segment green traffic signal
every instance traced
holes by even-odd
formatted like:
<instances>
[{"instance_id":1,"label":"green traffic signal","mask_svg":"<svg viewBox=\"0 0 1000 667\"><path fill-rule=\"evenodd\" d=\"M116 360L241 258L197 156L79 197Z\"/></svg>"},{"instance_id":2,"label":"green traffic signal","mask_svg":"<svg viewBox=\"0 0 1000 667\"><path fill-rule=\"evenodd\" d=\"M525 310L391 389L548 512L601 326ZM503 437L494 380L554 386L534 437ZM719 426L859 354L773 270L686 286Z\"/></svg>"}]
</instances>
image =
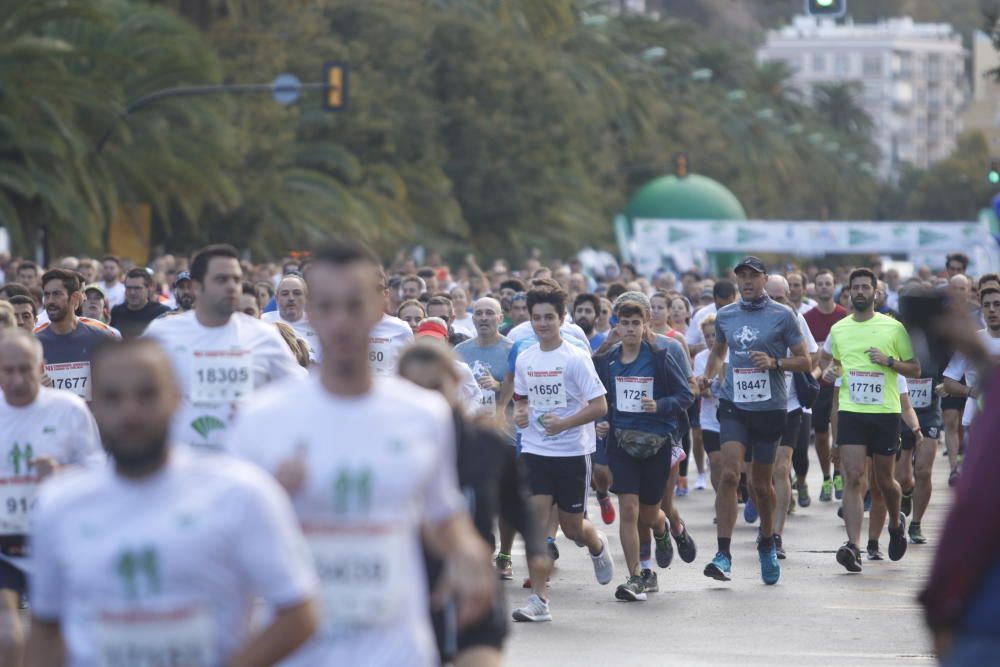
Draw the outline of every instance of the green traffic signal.
<instances>
[{"instance_id":1,"label":"green traffic signal","mask_svg":"<svg viewBox=\"0 0 1000 667\"><path fill-rule=\"evenodd\" d=\"M839 18L845 15L847 10L847 0L805 0L806 13L810 15L829 18Z\"/></svg>"},{"instance_id":2,"label":"green traffic signal","mask_svg":"<svg viewBox=\"0 0 1000 667\"><path fill-rule=\"evenodd\" d=\"M991 170L988 175L988 179L991 184L1000 184L1000 172L993 170Z\"/></svg>"}]
</instances>

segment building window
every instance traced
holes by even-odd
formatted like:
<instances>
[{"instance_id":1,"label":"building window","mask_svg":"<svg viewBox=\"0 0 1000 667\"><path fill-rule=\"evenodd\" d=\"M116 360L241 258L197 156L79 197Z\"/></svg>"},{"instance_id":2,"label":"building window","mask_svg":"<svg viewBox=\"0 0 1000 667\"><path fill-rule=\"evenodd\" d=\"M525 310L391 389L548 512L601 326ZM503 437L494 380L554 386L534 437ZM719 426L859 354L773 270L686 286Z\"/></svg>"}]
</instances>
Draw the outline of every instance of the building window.
<instances>
[{"instance_id":1,"label":"building window","mask_svg":"<svg viewBox=\"0 0 1000 667\"><path fill-rule=\"evenodd\" d=\"M849 56L846 54L838 54L835 56L834 67L835 74L842 76L847 76L850 72L850 65Z\"/></svg>"},{"instance_id":2,"label":"building window","mask_svg":"<svg viewBox=\"0 0 1000 667\"><path fill-rule=\"evenodd\" d=\"M814 72L824 72L826 67L826 55L823 53L814 53L812 60L812 68Z\"/></svg>"},{"instance_id":3,"label":"building window","mask_svg":"<svg viewBox=\"0 0 1000 667\"><path fill-rule=\"evenodd\" d=\"M862 62L863 74L866 76L880 76L882 72L882 59L878 56L865 56Z\"/></svg>"}]
</instances>

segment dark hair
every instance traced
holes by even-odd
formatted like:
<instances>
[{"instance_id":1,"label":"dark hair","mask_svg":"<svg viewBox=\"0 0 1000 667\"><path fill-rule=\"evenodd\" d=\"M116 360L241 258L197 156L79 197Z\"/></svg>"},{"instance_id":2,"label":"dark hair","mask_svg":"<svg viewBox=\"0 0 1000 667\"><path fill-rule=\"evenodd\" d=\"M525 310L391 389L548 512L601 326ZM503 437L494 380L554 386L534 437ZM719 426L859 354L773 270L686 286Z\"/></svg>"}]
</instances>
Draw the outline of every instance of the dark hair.
<instances>
[{"instance_id":1,"label":"dark hair","mask_svg":"<svg viewBox=\"0 0 1000 667\"><path fill-rule=\"evenodd\" d=\"M993 287L987 287L987 288L980 290L979 297L980 303L982 303L983 299L987 296L991 294L1000 294L1000 289Z\"/></svg>"},{"instance_id":2,"label":"dark hair","mask_svg":"<svg viewBox=\"0 0 1000 667\"><path fill-rule=\"evenodd\" d=\"M342 266L359 262L369 263L376 267L381 267L381 263L377 256L366 246L359 242L351 240L341 240L322 247L312 255L313 264L328 264L336 266Z\"/></svg>"},{"instance_id":3,"label":"dark hair","mask_svg":"<svg viewBox=\"0 0 1000 667\"><path fill-rule=\"evenodd\" d=\"M423 303L417 300L413 299L409 299L402 302L399 306L396 311L396 316L399 317L403 309L409 307L417 307L420 309L424 316L426 316L426 310Z\"/></svg>"},{"instance_id":4,"label":"dark hair","mask_svg":"<svg viewBox=\"0 0 1000 667\"><path fill-rule=\"evenodd\" d=\"M30 292L27 287L20 283L14 282L9 282L0 287L0 292L7 293L8 299L14 296L30 296Z\"/></svg>"},{"instance_id":5,"label":"dark hair","mask_svg":"<svg viewBox=\"0 0 1000 667\"><path fill-rule=\"evenodd\" d=\"M631 263L624 263L620 265L620 272L628 270L635 276L640 275L635 265Z\"/></svg>"},{"instance_id":6,"label":"dark hair","mask_svg":"<svg viewBox=\"0 0 1000 667\"><path fill-rule=\"evenodd\" d=\"M521 280L515 279L508 279L501 282L499 286L499 290L501 291L505 289L512 289L516 292L523 292L527 289L524 284Z\"/></svg>"},{"instance_id":7,"label":"dark hair","mask_svg":"<svg viewBox=\"0 0 1000 667\"><path fill-rule=\"evenodd\" d=\"M432 306L447 306L449 313L450 313L449 318L454 318L454 306L452 300L447 295L441 294L436 294L427 301L426 306L426 311Z\"/></svg>"},{"instance_id":8,"label":"dark hair","mask_svg":"<svg viewBox=\"0 0 1000 667\"><path fill-rule=\"evenodd\" d=\"M977 285L978 288L981 289L983 284L989 282L1000 282L1000 276L995 273L988 273L980 276Z\"/></svg>"},{"instance_id":9,"label":"dark hair","mask_svg":"<svg viewBox=\"0 0 1000 667\"><path fill-rule=\"evenodd\" d=\"M40 271L38 264L33 261L25 260L20 262L18 268L18 273L23 269L32 269L36 272Z\"/></svg>"},{"instance_id":10,"label":"dark hair","mask_svg":"<svg viewBox=\"0 0 1000 667\"><path fill-rule=\"evenodd\" d=\"M431 267L420 267L417 271L416 275L424 279L429 278L433 278L437 275L435 270Z\"/></svg>"},{"instance_id":11,"label":"dark hair","mask_svg":"<svg viewBox=\"0 0 1000 667\"><path fill-rule=\"evenodd\" d=\"M102 264L108 261L111 261L115 263L120 267L121 266L121 262L120 258L114 255L109 254L104 256L103 256L101 260L101 264Z\"/></svg>"},{"instance_id":12,"label":"dark hair","mask_svg":"<svg viewBox=\"0 0 1000 667\"><path fill-rule=\"evenodd\" d=\"M236 250L232 245L226 244L214 244L205 247L195 253L192 258L190 264L190 272L192 280L200 283L204 283L210 261L214 258L218 257L229 258L239 261L239 256Z\"/></svg>"},{"instance_id":13,"label":"dark hair","mask_svg":"<svg viewBox=\"0 0 1000 667\"><path fill-rule=\"evenodd\" d=\"M254 284L247 281L244 281L242 285L242 294L256 297L256 292Z\"/></svg>"},{"instance_id":14,"label":"dark hair","mask_svg":"<svg viewBox=\"0 0 1000 667\"><path fill-rule=\"evenodd\" d=\"M625 301L617 307L616 316L620 319L626 317L638 316L645 319L650 315L644 304L637 301Z\"/></svg>"},{"instance_id":15,"label":"dark hair","mask_svg":"<svg viewBox=\"0 0 1000 667\"><path fill-rule=\"evenodd\" d=\"M125 275L126 280L132 278L142 278L146 287L150 287L153 281L152 277L146 269L140 267L136 267L129 270Z\"/></svg>"},{"instance_id":16,"label":"dark hair","mask_svg":"<svg viewBox=\"0 0 1000 667\"><path fill-rule=\"evenodd\" d=\"M613 303L616 298L628 291L627 287L623 284L619 282L615 282L610 285L607 290L605 295L607 299Z\"/></svg>"},{"instance_id":17,"label":"dark hair","mask_svg":"<svg viewBox=\"0 0 1000 667\"><path fill-rule=\"evenodd\" d=\"M273 297L275 293L275 286L270 282L265 280L254 282L254 289L258 286L263 286L267 291L269 297Z\"/></svg>"},{"instance_id":18,"label":"dark hair","mask_svg":"<svg viewBox=\"0 0 1000 667\"><path fill-rule=\"evenodd\" d=\"M42 283L43 288L49 282L53 280L60 280L70 295L81 290L81 281L79 276L76 272L62 269L51 269L42 276Z\"/></svg>"},{"instance_id":19,"label":"dark hair","mask_svg":"<svg viewBox=\"0 0 1000 667\"><path fill-rule=\"evenodd\" d=\"M818 270L814 277L814 282L819 276L827 274L831 276L836 283L836 276L834 272L830 269L826 268L823 268Z\"/></svg>"},{"instance_id":20,"label":"dark hair","mask_svg":"<svg viewBox=\"0 0 1000 667\"><path fill-rule=\"evenodd\" d=\"M33 315L37 317L37 306L34 300L29 296L20 294L11 297L8 302L13 306L16 305L30 305L32 309Z\"/></svg>"},{"instance_id":21,"label":"dark hair","mask_svg":"<svg viewBox=\"0 0 1000 667\"><path fill-rule=\"evenodd\" d=\"M697 271L693 269L689 269L683 273L681 277L682 279L686 276L690 276L694 278L694 280L699 281L702 279L700 275Z\"/></svg>"},{"instance_id":22,"label":"dark hair","mask_svg":"<svg viewBox=\"0 0 1000 667\"><path fill-rule=\"evenodd\" d=\"M595 294L589 293L580 293L573 302L573 312L575 313L576 309L582 304L589 303L593 306L596 316L600 314L600 299Z\"/></svg>"},{"instance_id":23,"label":"dark hair","mask_svg":"<svg viewBox=\"0 0 1000 667\"><path fill-rule=\"evenodd\" d=\"M875 273L870 269L862 267L853 270L849 276L846 288L850 289L853 283L854 279L861 277L867 277L871 280L872 288L878 288L878 279Z\"/></svg>"},{"instance_id":24,"label":"dark hair","mask_svg":"<svg viewBox=\"0 0 1000 667\"><path fill-rule=\"evenodd\" d=\"M530 315L534 306L540 304L551 304L555 309L558 315L561 317L565 316L567 295L561 288L536 287L527 292L527 307Z\"/></svg>"},{"instance_id":25,"label":"dark hair","mask_svg":"<svg viewBox=\"0 0 1000 667\"><path fill-rule=\"evenodd\" d=\"M713 288L713 298L721 300L735 297L736 291L735 285L729 280L721 279L714 283Z\"/></svg>"},{"instance_id":26,"label":"dark hair","mask_svg":"<svg viewBox=\"0 0 1000 667\"><path fill-rule=\"evenodd\" d=\"M554 278L533 278L530 282L530 289L551 289L556 290L562 288Z\"/></svg>"},{"instance_id":27,"label":"dark hair","mask_svg":"<svg viewBox=\"0 0 1000 667\"><path fill-rule=\"evenodd\" d=\"M804 286L807 282L807 279L804 273L798 270L792 270L787 272L785 277L787 281L791 276L796 275L801 279Z\"/></svg>"},{"instance_id":28,"label":"dark hair","mask_svg":"<svg viewBox=\"0 0 1000 667\"><path fill-rule=\"evenodd\" d=\"M952 253L947 255L946 260L946 265L954 261L962 264L963 270L964 272L967 268L969 263L969 259L966 254L960 253Z\"/></svg>"}]
</instances>

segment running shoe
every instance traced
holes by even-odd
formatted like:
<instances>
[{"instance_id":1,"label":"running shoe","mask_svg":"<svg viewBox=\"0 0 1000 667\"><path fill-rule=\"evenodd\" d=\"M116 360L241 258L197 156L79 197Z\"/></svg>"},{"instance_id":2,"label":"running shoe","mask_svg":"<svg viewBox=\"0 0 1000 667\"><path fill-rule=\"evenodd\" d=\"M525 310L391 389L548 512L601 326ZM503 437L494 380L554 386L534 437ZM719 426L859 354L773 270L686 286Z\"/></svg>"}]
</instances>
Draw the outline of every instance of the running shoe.
<instances>
[{"instance_id":1,"label":"running shoe","mask_svg":"<svg viewBox=\"0 0 1000 667\"><path fill-rule=\"evenodd\" d=\"M697 553L697 548L695 542L688 532L685 524L682 531L679 535L674 535L674 540L676 541L678 554L685 563L690 563L695 560Z\"/></svg>"},{"instance_id":2,"label":"running shoe","mask_svg":"<svg viewBox=\"0 0 1000 667\"><path fill-rule=\"evenodd\" d=\"M863 503L864 507L864 512L870 512L872 505L872 498L871 493L869 490L865 495Z\"/></svg>"},{"instance_id":3,"label":"running shoe","mask_svg":"<svg viewBox=\"0 0 1000 667\"><path fill-rule=\"evenodd\" d=\"M848 542L839 548L836 554L836 558L837 562L847 569L848 572L859 573L862 571L862 565L860 551L854 544Z\"/></svg>"},{"instance_id":4,"label":"running shoe","mask_svg":"<svg viewBox=\"0 0 1000 667\"><path fill-rule=\"evenodd\" d=\"M509 581L513 579L512 566L512 561L510 557L502 554L496 557L495 562L497 572L500 580Z\"/></svg>"},{"instance_id":5,"label":"running shoe","mask_svg":"<svg viewBox=\"0 0 1000 667\"><path fill-rule=\"evenodd\" d=\"M549 556L552 561L556 561L560 558L559 550L557 546L554 538L549 537L547 540L547 547Z\"/></svg>"},{"instance_id":6,"label":"running shoe","mask_svg":"<svg viewBox=\"0 0 1000 667\"><path fill-rule=\"evenodd\" d=\"M767 585L773 585L777 583L780 577L780 567L775 547L772 545L771 549L763 550L758 549L761 569L761 574L763 582Z\"/></svg>"},{"instance_id":7,"label":"running shoe","mask_svg":"<svg viewBox=\"0 0 1000 667\"><path fill-rule=\"evenodd\" d=\"M719 581L731 581L731 558L723 553L719 552L709 564L704 568L704 575Z\"/></svg>"},{"instance_id":8,"label":"running shoe","mask_svg":"<svg viewBox=\"0 0 1000 667\"><path fill-rule=\"evenodd\" d=\"M844 483L842 476L838 473L836 473L833 478L833 484L835 496L836 500L841 500L843 496Z\"/></svg>"},{"instance_id":9,"label":"running shoe","mask_svg":"<svg viewBox=\"0 0 1000 667\"><path fill-rule=\"evenodd\" d=\"M904 515L908 517L911 515L912 509L913 492L912 491L908 493L903 493L901 497L901 510Z\"/></svg>"},{"instance_id":10,"label":"running shoe","mask_svg":"<svg viewBox=\"0 0 1000 667\"><path fill-rule=\"evenodd\" d=\"M654 593L659 591L658 586L658 577L656 572L649 569L643 569L641 572L641 578L643 583L644 589L646 593Z\"/></svg>"},{"instance_id":11,"label":"running shoe","mask_svg":"<svg viewBox=\"0 0 1000 667\"><path fill-rule=\"evenodd\" d=\"M907 549L906 526L906 517L900 512L897 528L894 530L890 527L889 532L890 538L888 551L889 557L892 561L898 561L904 556Z\"/></svg>"},{"instance_id":12,"label":"running shoe","mask_svg":"<svg viewBox=\"0 0 1000 667\"><path fill-rule=\"evenodd\" d=\"M775 534L773 537L775 551L779 560L783 560L787 558L786 552L783 548L782 540L782 536Z\"/></svg>"},{"instance_id":13,"label":"running shoe","mask_svg":"<svg viewBox=\"0 0 1000 667\"><path fill-rule=\"evenodd\" d=\"M748 498L744 510L744 518L747 523L751 524L757 521L759 515L753 502L752 498Z\"/></svg>"},{"instance_id":14,"label":"running shoe","mask_svg":"<svg viewBox=\"0 0 1000 667\"><path fill-rule=\"evenodd\" d=\"M957 468L951 471L949 475L948 483L949 487L954 487L957 485L959 477L959 472Z\"/></svg>"},{"instance_id":15,"label":"running shoe","mask_svg":"<svg viewBox=\"0 0 1000 667\"><path fill-rule=\"evenodd\" d=\"M798 485L798 503L800 507L805 508L809 507L811 504L811 498L809 492L808 485L803 483Z\"/></svg>"},{"instance_id":16,"label":"running shoe","mask_svg":"<svg viewBox=\"0 0 1000 667\"><path fill-rule=\"evenodd\" d=\"M654 532L655 554L657 565L662 569L668 568L672 561L674 554L674 550L673 545L670 539L669 530L666 530L662 536L656 536Z\"/></svg>"},{"instance_id":17,"label":"running shoe","mask_svg":"<svg viewBox=\"0 0 1000 667\"><path fill-rule=\"evenodd\" d=\"M680 478L677 483L676 492L675 492L678 497L683 497L688 494L687 479L685 478Z\"/></svg>"},{"instance_id":18,"label":"running shoe","mask_svg":"<svg viewBox=\"0 0 1000 667\"><path fill-rule=\"evenodd\" d=\"M606 525L610 525L615 521L616 513L614 505L609 495L607 495L598 498L602 520Z\"/></svg>"},{"instance_id":19,"label":"running shoe","mask_svg":"<svg viewBox=\"0 0 1000 667\"><path fill-rule=\"evenodd\" d=\"M867 553L867 560L872 561L883 561L884 557L877 542L874 544L869 544L866 549Z\"/></svg>"},{"instance_id":20,"label":"running shoe","mask_svg":"<svg viewBox=\"0 0 1000 667\"><path fill-rule=\"evenodd\" d=\"M647 597L641 576L631 575L625 583L618 586L615 593L615 598L619 600L628 602L639 601L645 601Z\"/></svg>"},{"instance_id":21,"label":"running shoe","mask_svg":"<svg viewBox=\"0 0 1000 667\"><path fill-rule=\"evenodd\" d=\"M515 609L512 613L513 620L519 622L547 622L552 620L552 616L547 602L538 597L535 593L529 597L527 604L520 608Z\"/></svg>"},{"instance_id":22,"label":"running shoe","mask_svg":"<svg viewBox=\"0 0 1000 667\"><path fill-rule=\"evenodd\" d=\"M599 532L598 535L602 543L602 547L601 552L597 555L591 555L592 560L597 581L602 585L606 585L613 579L614 573L614 564L609 549L609 544L606 535Z\"/></svg>"},{"instance_id":23,"label":"running shoe","mask_svg":"<svg viewBox=\"0 0 1000 667\"><path fill-rule=\"evenodd\" d=\"M829 502L832 500L833 492L833 483L831 479L827 479L823 481L819 498L820 502Z\"/></svg>"},{"instance_id":24,"label":"running shoe","mask_svg":"<svg viewBox=\"0 0 1000 667\"><path fill-rule=\"evenodd\" d=\"M705 490L707 487L707 479L706 475L703 471L702 473L698 473L694 486L694 490Z\"/></svg>"},{"instance_id":25,"label":"running shoe","mask_svg":"<svg viewBox=\"0 0 1000 667\"><path fill-rule=\"evenodd\" d=\"M926 544L927 540L923 535L921 530L921 526L919 522L914 521L910 523L908 531L910 543L915 544Z\"/></svg>"}]
</instances>

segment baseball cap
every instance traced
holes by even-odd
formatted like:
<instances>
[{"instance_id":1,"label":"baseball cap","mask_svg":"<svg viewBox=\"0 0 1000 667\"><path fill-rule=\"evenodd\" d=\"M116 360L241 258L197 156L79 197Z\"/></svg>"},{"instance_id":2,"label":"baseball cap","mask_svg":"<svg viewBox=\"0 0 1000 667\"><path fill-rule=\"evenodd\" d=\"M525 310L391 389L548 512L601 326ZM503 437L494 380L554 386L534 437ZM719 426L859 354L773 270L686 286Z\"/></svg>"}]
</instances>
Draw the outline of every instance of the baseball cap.
<instances>
[{"instance_id":1,"label":"baseball cap","mask_svg":"<svg viewBox=\"0 0 1000 667\"><path fill-rule=\"evenodd\" d=\"M752 256L746 256L734 269L734 273L737 272L742 268L749 268L759 273L767 273L765 265L759 258Z\"/></svg>"},{"instance_id":2,"label":"baseball cap","mask_svg":"<svg viewBox=\"0 0 1000 667\"><path fill-rule=\"evenodd\" d=\"M417 337L425 336L438 338L444 340L448 340L448 331L447 326L444 321L439 318L432 317L424 319L419 325L416 334Z\"/></svg>"},{"instance_id":3,"label":"baseball cap","mask_svg":"<svg viewBox=\"0 0 1000 667\"><path fill-rule=\"evenodd\" d=\"M104 288L97 284L90 284L85 286L83 292L85 294L90 291L94 290L99 292L104 299L107 300L107 294Z\"/></svg>"},{"instance_id":4,"label":"baseball cap","mask_svg":"<svg viewBox=\"0 0 1000 667\"><path fill-rule=\"evenodd\" d=\"M180 271L176 276L173 285L175 288L182 281L191 281L191 275L189 271Z\"/></svg>"}]
</instances>

